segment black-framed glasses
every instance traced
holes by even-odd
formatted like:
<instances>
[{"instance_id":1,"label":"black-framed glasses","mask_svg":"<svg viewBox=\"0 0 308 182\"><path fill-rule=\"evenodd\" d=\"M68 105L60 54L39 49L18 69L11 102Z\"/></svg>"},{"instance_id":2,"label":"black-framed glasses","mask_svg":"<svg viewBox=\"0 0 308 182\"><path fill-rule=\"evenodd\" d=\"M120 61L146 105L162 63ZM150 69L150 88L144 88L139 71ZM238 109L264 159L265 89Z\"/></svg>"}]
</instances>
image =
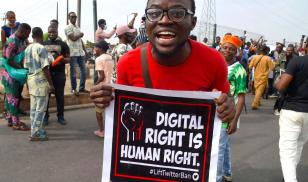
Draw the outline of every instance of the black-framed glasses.
<instances>
[{"instance_id":1,"label":"black-framed glasses","mask_svg":"<svg viewBox=\"0 0 308 182\"><path fill-rule=\"evenodd\" d=\"M180 22L184 20L187 15L191 15L195 14L190 10L185 8L172 8L165 10L158 8L147 8L145 11L146 16L149 21L151 22L155 22L160 21L163 17L165 12L166 12L169 19L170 20L176 22Z\"/></svg>"}]
</instances>

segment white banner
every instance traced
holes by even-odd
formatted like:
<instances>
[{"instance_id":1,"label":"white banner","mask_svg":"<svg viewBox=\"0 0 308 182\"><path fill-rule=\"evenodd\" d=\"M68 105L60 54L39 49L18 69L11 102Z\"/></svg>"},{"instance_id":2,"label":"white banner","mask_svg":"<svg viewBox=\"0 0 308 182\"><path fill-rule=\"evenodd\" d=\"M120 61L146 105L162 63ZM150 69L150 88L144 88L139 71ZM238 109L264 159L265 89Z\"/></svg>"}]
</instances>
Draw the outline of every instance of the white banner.
<instances>
[{"instance_id":1,"label":"white banner","mask_svg":"<svg viewBox=\"0 0 308 182\"><path fill-rule=\"evenodd\" d=\"M214 100L220 96L221 92L202 92L180 91L173 91L132 87L114 84L115 91L113 100L105 112L105 132L103 162L102 182L153 181L174 181L189 182L193 181L202 182L216 182L216 177L219 140L221 126L221 122L216 113L216 106Z\"/></svg>"}]
</instances>

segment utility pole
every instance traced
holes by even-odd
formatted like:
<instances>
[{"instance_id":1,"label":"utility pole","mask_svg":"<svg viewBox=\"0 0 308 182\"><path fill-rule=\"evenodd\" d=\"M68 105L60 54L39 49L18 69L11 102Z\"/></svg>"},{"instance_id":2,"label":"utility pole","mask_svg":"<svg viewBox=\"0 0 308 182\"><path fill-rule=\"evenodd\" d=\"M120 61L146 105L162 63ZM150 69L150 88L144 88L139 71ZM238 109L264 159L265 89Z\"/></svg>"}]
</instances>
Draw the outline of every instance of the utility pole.
<instances>
[{"instance_id":1,"label":"utility pole","mask_svg":"<svg viewBox=\"0 0 308 182\"><path fill-rule=\"evenodd\" d=\"M93 18L94 32L94 41L95 39L95 32L97 29L97 0L93 0Z\"/></svg>"},{"instance_id":2,"label":"utility pole","mask_svg":"<svg viewBox=\"0 0 308 182\"><path fill-rule=\"evenodd\" d=\"M77 21L78 25L79 29L81 26L81 0L78 0L77 5L77 11L78 23Z\"/></svg>"},{"instance_id":3,"label":"utility pole","mask_svg":"<svg viewBox=\"0 0 308 182\"><path fill-rule=\"evenodd\" d=\"M69 24L68 20L69 6L69 1L67 0L67 4L66 17L66 24L68 25Z\"/></svg>"},{"instance_id":4,"label":"utility pole","mask_svg":"<svg viewBox=\"0 0 308 182\"><path fill-rule=\"evenodd\" d=\"M212 37L217 36L213 34L216 32L215 26L216 22L216 1L214 0L204 0L202 11L201 20L205 20L207 21L200 26L205 26L205 30L203 34L203 36L207 37L210 42L212 38ZM215 37L212 41L213 44L215 41ZM199 28L204 28L202 27L201 27ZM217 25L216 26L217 28Z\"/></svg>"},{"instance_id":5,"label":"utility pole","mask_svg":"<svg viewBox=\"0 0 308 182\"><path fill-rule=\"evenodd\" d=\"M56 8L56 19L58 22L58 3L57 1Z\"/></svg>"},{"instance_id":6,"label":"utility pole","mask_svg":"<svg viewBox=\"0 0 308 182\"><path fill-rule=\"evenodd\" d=\"M6 13L3 13L3 18L1 18L3 21L3 25L7 24L6 23ZM1 17L2 12L0 15Z\"/></svg>"}]
</instances>

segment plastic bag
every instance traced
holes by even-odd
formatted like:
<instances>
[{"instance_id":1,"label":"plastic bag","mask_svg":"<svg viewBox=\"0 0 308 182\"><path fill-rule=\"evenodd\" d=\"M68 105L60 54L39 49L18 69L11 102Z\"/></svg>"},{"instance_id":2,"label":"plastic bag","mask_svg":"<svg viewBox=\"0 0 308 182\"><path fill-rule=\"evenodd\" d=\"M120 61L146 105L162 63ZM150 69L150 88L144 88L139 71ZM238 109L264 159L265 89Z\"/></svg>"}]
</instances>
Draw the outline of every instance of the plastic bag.
<instances>
[{"instance_id":1,"label":"plastic bag","mask_svg":"<svg viewBox=\"0 0 308 182\"><path fill-rule=\"evenodd\" d=\"M19 82L23 85L26 81L27 80L28 70L26 69L17 69L13 67L8 64L8 60L4 58L0 58L2 63L2 65L11 77ZM20 54L16 56L15 55L14 60L15 62L20 64L22 60L21 56L23 56Z\"/></svg>"}]
</instances>

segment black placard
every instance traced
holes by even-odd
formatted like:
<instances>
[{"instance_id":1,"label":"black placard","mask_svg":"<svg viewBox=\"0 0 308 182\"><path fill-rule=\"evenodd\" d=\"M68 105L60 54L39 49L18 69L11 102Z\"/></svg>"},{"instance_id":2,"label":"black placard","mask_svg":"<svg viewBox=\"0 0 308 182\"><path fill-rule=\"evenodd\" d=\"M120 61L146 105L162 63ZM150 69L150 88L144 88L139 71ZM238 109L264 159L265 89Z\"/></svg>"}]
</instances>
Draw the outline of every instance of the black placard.
<instances>
[{"instance_id":1,"label":"black placard","mask_svg":"<svg viewBox=\"0 0 308 182\"><path fill-rule=\"evenodd\" d=\"M209 171L213 131L215 113L216 107L213 100L170 97L153 95L120 90L115 90L114 122L112 148L111 171L110 178L112 182L132 182L147 181L190 182L194 181L201 182L207 182L209 177Z\"/></svg>"}]
</instances>

